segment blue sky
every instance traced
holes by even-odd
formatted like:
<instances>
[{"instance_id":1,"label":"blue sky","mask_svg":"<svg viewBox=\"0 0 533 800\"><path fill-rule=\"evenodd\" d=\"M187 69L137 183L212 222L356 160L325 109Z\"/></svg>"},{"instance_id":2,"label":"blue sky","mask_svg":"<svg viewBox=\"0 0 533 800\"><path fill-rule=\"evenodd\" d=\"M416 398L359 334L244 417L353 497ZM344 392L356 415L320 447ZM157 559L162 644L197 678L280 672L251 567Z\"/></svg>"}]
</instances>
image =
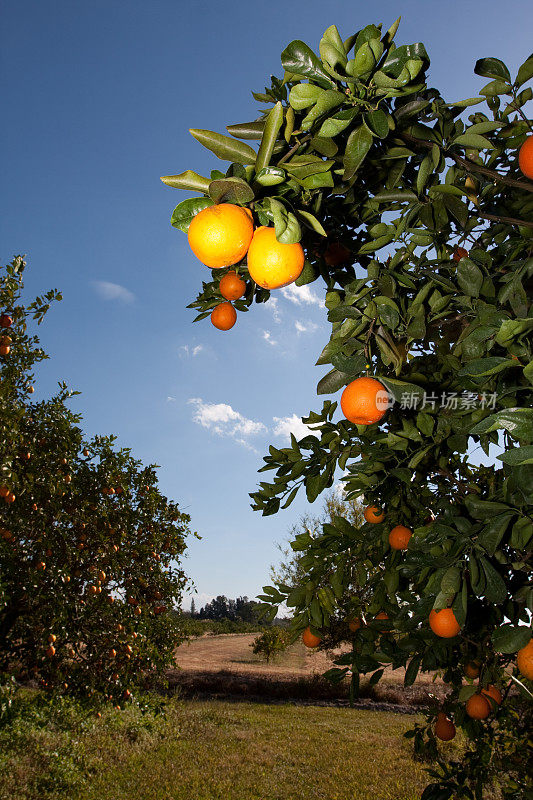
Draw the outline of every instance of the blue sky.
<instances>
[{"instance_id":1,"label":"blue sky","mask_svg":"<svg viewBox=\"0 0 533 800\"><path fill-rule=\"evenodd\" d=\"M261 91L272 74L282 75L279 54L292 39L302 39L316 49L324 29L335 22L344 38L370 22L389 24L402 14L398 43L424 42L431 58L430 80L450 101L475 95L485 80L472 74L475 61L482 56L500 56L513 73L530 52L533 10L522 0L435 3L426 0L372 4L314 0L268 3L89 0L85 2L5 0L2 31L4 120L2 127L3 176L1 256L3 263L19 252L28 254L27 297L57 286L65 296L38 333L52 358L39 369L36 398L51 394L60 378L83 393L72 405L84 414L86 433L113 433L142 460L159 464L161 489L187 510L202 541L191 540L186 570L196 583L200 601L218 594L255 596L268 578L269 565L277 560L276 544L308 506L301 498L275 517L263 518L250 509L248 493L254 490L269 442L282 446L295 419L322 405L314 390L325 369L313 366L328 336L319 281L303 292L279 291L274 302L241 315L234 329L222 334L205 321L192 325L193 313L185 308L209 273L189 251L186 236L168 225L173 207L188 195L162 185L158 177L191 168L203 174L223 165L188 134L189 127L224 131L225 125L255 119L257 106L249 90Z\"/></svg>"}]
</instances>

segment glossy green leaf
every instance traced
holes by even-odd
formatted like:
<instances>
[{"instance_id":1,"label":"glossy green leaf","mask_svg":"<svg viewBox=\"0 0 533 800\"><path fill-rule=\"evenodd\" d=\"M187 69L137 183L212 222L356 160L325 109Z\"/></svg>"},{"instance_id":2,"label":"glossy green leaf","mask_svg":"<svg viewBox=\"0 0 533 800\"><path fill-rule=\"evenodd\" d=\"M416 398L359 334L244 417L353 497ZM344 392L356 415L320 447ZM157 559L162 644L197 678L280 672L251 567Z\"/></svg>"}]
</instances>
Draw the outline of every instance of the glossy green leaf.
<instances>
[{"instance_id":1,"label":"glossy green leaf","mask_svg":"<svg viewBox=\"0 0 533 800\"><path fill-rule=\"evenodd\" d=\"M533 54L520 66L515 83L516 86L519 87L528 81L533 77Z\"/></svg>"},{"instance_id":2,"label":"glossy green leaf","mask_svg":"<svg viewBox=\"0 0 533 800\"><path fill-rule=\"evenodd\" d=\"M265 122L264 120L242 123L226 126L226 130L235 138L249 140L259 140L262 138Z\"/></svg>"},{"instance_id":3,"label":"glossy green leaf","mask_svg":"<svg viewBox=\"0 0 533 800\"><path fill-rule=\"evenodd\" d=\"M325 90L311 83L299 83L292 87L289 94L289 103L292 108L299 111L314 105L320 96Z\"/></svg>"},{"instance_id":4,"label":"glossy green leaf","mask_svg":"<svg viewBox=\"0 0 533 800\"><path fill-rule=\"evenodd\" d=\"M527 445L525 446L511 449L502 454L496 456L497 459L511 466L517 466L521 464L533 464L533 445Z\"/></svg>"},{"instance_id":5,"label":"glossy green leaf","mask_svg":"<svg viewBox=\"0 0 533 800\"><path fill-rule=\"evenodd\" d=\"M323 67L315 53L302 40L293 40L285 49L281 55L281 61L282 65L287 72L303 75L314 80L323 86L329 87L332 83L331 79Z\"/></svg>"},{"instance_id":6,"label":"glossy green leaf","mask_svg":"<svg viewBox=\"0 0 533 800\"><path fill-rule=\"evenodd\" d=\"M499 59L491 57L479 59L476 63L473 71L478 75L502 80L510 83L511 77L508 69L504 63Z\"/></svg>"},{"instance_id":7,"label":"glossy green leaf","mask_svg":"<svg viewBox=\"0 0 533 800\"><path fill-rule=\"evenodd\" d=\"M217 203L231 203L241 205L248 203L254 198L254 193L251 187L244 180L234 177L226 178L212 181L209 186L209 196Z\"/></svg>"},{"instance_id":8,"label":"glossy green leaf","mask_svg":"<svg viewBox=\"0 0 533 800\"><path fill-rule=\"evenodd\" d=\"M390 132L388 122L387 115L380 108L375 111L370 112L365 115L365 120L368 126L373 133L380 138L386 138Z\"/></svg>"},{"instance_id":9,"label":"glossy green leaf","mask_svg":"<svg viewBox=\"0 0 533 800\"><path fill-rule=\"evenodd\" d=\"M190 129L190 133L197 141L216 155L220 159L243 164L254 164L256 160L256 153L249 145L222 134L202 129Z\"/></svg>"},{"instance_id":10,"label":"glossy green leaf","mask_svg":"<svg viewBox=\"0 0 533 800\"><path fill-rule=\"evenodd\" d=\"M187 233L191 220L203 209L213 205L213 201L208 198L191 198L181 202L174 210L171 219L171 225Z\"/></svg>"},{"instance_id":11,"label":"glossy green leaf","mask_svg":"<svg viewBox=\"0 0 533 800\"><path fill-rule=\"evenodd\" d=\"M256 182L263 186L270 186L277 185L284 182L286 178L286 174L284 170L278 167L269 167L262 168L255 177Z\"/></svg>"},{"instance_id":12,"label":"glossy green leaf","mask_svg":"<svg viewBox=\"0 0 533 800\"><path fill-rule=\"evenodd\" d=\"M319 382L317 386L317 394L332 394L336 392L346 384L350 377L334 368L324 376Z\"/></svg>"},{"instance_id":13,"label":"glossy green leaf","mask_svg":"<svg viewBox=\"0 0 533 800\"><path fill-rule=\"evenodd\" d=\"M190 170L180 173L182 174L160 177L161 181L170 187L197 191L207 193L210 182L210 178L206 178Z\"/></svg>"},{"instance_id":14,"label":"glossy green leaf","mask_svg":"<svg viewBox=\"0 0 533 800\"><path fill-rule=\"evenodd\" d=\"M492 642L495 650L500 653L513 654L527 645L533 635L531 629L528 625L517 626L509 624L504 624L495 629L492 635Z\"/></svg>"},{"instance_id":15,"label":"glossy green leaf","mask_svg":"<svg viewBox=\"0 0 533 800\"><path fill-rule=\"evenodd\" d=\"M516 407L514 408L508 408L490 415L474 426L470 431L471 434L480 434L503 429L507 430L515 439L531 441L533 438L533 409Z\"/></svg>"},{"instance_id":16,"label":"glossy green leaf","mask_svg":"<svg viewBox=\"0 0 533 800\"><path fill-rule=\"evenodd\" d=\"M366 157L372 145L373 138L372 135L366 126L360 126L351 133L347 141L344 159L344 173L343 177L346 182L354 176Z\"/></svg>"}]
</instances>

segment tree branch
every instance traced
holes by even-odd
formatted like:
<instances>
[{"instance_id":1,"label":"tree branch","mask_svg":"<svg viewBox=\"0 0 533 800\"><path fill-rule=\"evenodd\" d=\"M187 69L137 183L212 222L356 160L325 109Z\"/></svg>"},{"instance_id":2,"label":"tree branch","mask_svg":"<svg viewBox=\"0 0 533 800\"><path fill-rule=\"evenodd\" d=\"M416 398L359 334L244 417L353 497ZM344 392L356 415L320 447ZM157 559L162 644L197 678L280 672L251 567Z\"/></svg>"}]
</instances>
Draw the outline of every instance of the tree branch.
<instances>
[{"instance_id":1,"label":"tree branch","mask_svg":"<svg viewBox=\"0 0 533 800\"><path fill-rule=\"evenodd\" d=\"M288 160L301 146L313 137L309 134L300 141L295 144L277 163L276 166L279 166Z\"/></svg>"},{"instance_id":2,"label":"tree branch","mask_svg":"<svg viewBox=\"0 0 533 800\"><path fill-rule=\"evenodd\" d=\"M487 214L478 213L477 216L481 218L493 221L519 225L522 226L533 228L533 222L518 219L510 217Z\"/></svg>"},{"instance_id":3,"label":"tree branch","mask_svg":"<svg viewBox=\"0 0 533 800\"><path fill-rule=\"evenodd\" d=\"M533 182L517 180L508 177L494 170L467 160L456 154L445 152L445 155L451 158L468 172L478 173L486 176L495 181L511 186L522 189L529 192L533 192ZM431 150L435 143L419 139L405 132L403 132L398 135L407 142L419 147Z\"/></svg>"}]
</instances>

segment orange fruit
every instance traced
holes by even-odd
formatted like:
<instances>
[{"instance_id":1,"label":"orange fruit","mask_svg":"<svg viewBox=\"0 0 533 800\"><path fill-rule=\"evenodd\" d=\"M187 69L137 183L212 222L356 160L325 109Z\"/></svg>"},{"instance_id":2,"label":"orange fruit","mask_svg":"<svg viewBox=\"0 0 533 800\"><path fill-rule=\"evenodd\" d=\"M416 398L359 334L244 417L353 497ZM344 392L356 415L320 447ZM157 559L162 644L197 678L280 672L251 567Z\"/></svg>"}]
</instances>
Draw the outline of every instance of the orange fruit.
<instances>
[{"instance_id":1,"label":"orange fruit","mask_svg":"<svg viewBox=\"0 0 533 800\"><path fill-rule=\"evenodd\" d=\"M47 657L51 658L52 657L54 656L56 651L54 646L52 645L51 645L47 648L46 653Z\"/></svg>"},{"instance_id":2,"label":"orange fruit","mask_svg":"<svg viewBox=\"0 0 533 800\"><path fill-rule=\"evenodd\" d=\"M350 631L355 632L354 633L361 628L362 623L362 619L359 617L355 618L352 618L348 623L348 628L349 626Z\"/></svg>"},{"instance_id":3,"label":"orange fruit","mask_svg":"<svg viewBox=\"0 0 533 800\"><path fill-rule=\"evenodd\" d=\"M370 506L364 509L364 516L365 520L369 523L380 523L384 520L385 516L384 512L379 510L376 506Z\"/></svg>"},{"instance_id":4,"label":"orange fruit","mask_svg":"<svg viewBox=\"0 0 533 800\"><path fill-rule=\"evenodd\" d=\"M341 407L345 418L356 424L369 425L378 422L385 415L388 405L389 395L382 383L371 377L360 377L348 384L341 395Z\"/></svg>"},{"instance_id":5,"label":"orange fruit","mask_svg":"<svg viewBox=\"0 0 533 800\"><path fill-rule=\"evenodd\" d=\"M261 287L270 290L284 287L294 282L300 275L303 269L305 258L303 249L300 243L284 244L277 241L274 228L262 226L255 230L248 252L247 259L248 270L252 279Z\"/></svg>"},{"instance_id":6,"label":"orange fruit","mask_svg":"<svg viewBox=\"0 0 533 800\"><path fill-rule=\"evenodd\" d=\"M309 648L313 648L318 647L321 641L321 638L312 633L309 625L304 631L302 635L302 640L304 645Z\"/></svg>"},{"instance_id":7,"label":"orange fruit","mask_svg":"<svg viewBox=\"0 0 533 800\"><path fill-rule=\"evenodd\" d=\"M454 723L448 718L444 712L439 712L435 726L435 736L444 741L448 741L454 738L456 734L456 729Z\"/></svg>"},{"instance_id":8,"label":"orange fruit","mask_svg":"<svg viewBox=\"0 0 533 800\"><path fill-rule=\"evenodd\" d=\"M210 268L220 268L236 264L246 255L253 235L253 223L249 214L242 207L232 204L221 203L205 208L193 217L188 230L188 241L193 252L200 261Z\"/></svg>"},{"instance_id":9,"label":"orange fruit","mask_svg":"<svg viewBox=\"0 0 533 800\"><path fill-rule=\"evenodd\" d=\"M431 610L429 617L429 623L432 630L437 636L444 638L451 638L457 635L461 629L451 608L445 608L439 611Z\"/></svg>"},{"instance_id":10,"label":"orange fruit","mask_svg":"<svg viewBox=\"0 0 533 800\"><path fill-rule=\"evenodd\" d=\"M468 256L468 251L464 248L460 247L456 247L455 249L452 257L454 261L458 262L463 258Z\"/></svg>"},{"instance_id":11,"label":"orange fruit","mask_svg":"<svg viewBox=\"0 0 533 800\"><path fill-rule=\"evenodd\" d=\"M4 497L5 498L9 494L9 490L7 486L5 485L0 485L0 497Z\"/></svg>"},{"instance_id":12,"label":"orange fruit","mask_svg":"<svg viewBox=\"0 0 533 800\"><path fill-rule=\"evenodd\" d=\"M8 345L4 345L0 344L0 355L5 356L7 356L9 354L10 350L10 346Z\"/></svg>"},{"instance_id":13,"label":"orange fruit","mask_svg":"<svg viewBox=\"0 0 533 800\"><path fill-rule=\"evenodd\" d=\"M489 698L489 703L491 708L491 711L495 709L495 703L498 707L500 705L503 699L502 695L498 688L493 685L489 685L489 686L481 690L481 694L487 697L492 699L494 702L493 704L490 699Z\"/></svg>"},{"instance_id":14,"label":"orange fruit","mask_svg":"<svg viewBox=\"0 0 533 800\"><path fill-rule=\"evenodd\" d=\"M226 331L232 328L235 323L237 318L237 314L233 306L227 301L216 306L211 313L210 319L212 323L217 329Z\"/></svg>"},{"instance_id":15,"label":"orange fruit","mask_svg":"<svg viewBox=\"0 0 533 800\"><path fill-rule=\"evenodd\" d=\"M466 664L464 672L468 678L474 679L478 677L480 672L480 667L478 662L470 662Z\"/></svg>"},{"instance_id":16,"label":"orange fruit","mask_svg":"<svg viewBox=\"0 0 533 800\"><path fill-rule=\"evenodd\" d=\"M401 525L398 525L391 530L389 534L389 543L392 549L399 550L403 550L407 549L409 541L412 535L412 531L406 527Z\"/></svg>"},{"instance_id":17,"label":"orange fruit","mask_svg":"<svg viewBox=\"0 0 533 800\"><path fill-rule=\"evenodd\" d=\"M467 715L474 719L484 719L488 717L490 713L490 706L489 702L485 697L478 693L476 693L470 697L466 703L466 711Z\"/></svg>"},{"instance_id":18,"label":"orange fruit","mask_svg":"<svg viewBox=\"0 0 533 800\"><path fill-rule=\"evenodd\" d=\"M219 285L219 290L222 296L227 300L232 301L236 300L244 295L246 290L246 284L244 280L237 275L234 271L230 271L223 276Z\"/></svg>"},{"instance_id":19,"label":"orange fruit","mask_svg":"<svg viewBox=\"0 0 533 800\"><path fill-rule=\"evenodd\" d=\"M533 180L533 135L530 135L521 146L519 153L519 165L520 169L525 176Z\"/></svg>"},{"instance_id":20,"label":"orange fruit","mask_svg":"<svg viewBox=\"0 0 533 800\"><path fill-rule=\"evenodd\" d=\"M5 328L11 327L13 323L13 318L9 315L4 313L0 317L0 327Z\"/></svg>"},{"instance_id":21,"label":"orange fruit","mask_svg":"<svg viewBox=\"0 0 533 800\"><path fill-rule=\"evenodd\" d=\"M533 680L533 637L527 645L518 651L517 656L517 665L519 670L522 675L530 680Z\"/></svg>"},{"instance_id":22,"label":"orange fruit","mask_svg":"<svg viewBox=\"0 0 533 800\"><path fill-rule=\"evenodd\" d=\"M55 634L51 634L48 636L48 640L49 644L54 644L57 638Z\"/></svg>"},{"instance_id":23,"label":"orange fruit","mask_svg":"<svg viewBox=\"0 0 533 800\"><path fill-rule=\"evenodd\" d=\"M13 492L10 492L4 497L6 503L11 504L15 501L16 497Z\"/></svg>"}]
</instances>

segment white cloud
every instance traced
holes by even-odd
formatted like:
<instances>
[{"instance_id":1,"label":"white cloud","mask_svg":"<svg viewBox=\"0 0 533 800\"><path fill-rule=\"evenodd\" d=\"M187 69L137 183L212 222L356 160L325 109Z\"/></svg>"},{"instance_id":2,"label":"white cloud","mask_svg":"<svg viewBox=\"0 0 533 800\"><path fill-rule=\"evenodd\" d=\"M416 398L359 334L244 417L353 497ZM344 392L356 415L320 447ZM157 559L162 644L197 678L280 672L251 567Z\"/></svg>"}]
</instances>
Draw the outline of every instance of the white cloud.
<instances>
[{"instance_id":1,"label":"white cloud","mask_svg":"<svg viewBox=\"0 0 533 800\"><path fill-rule=\"evenodd\" d=\"M272 339L271 333L269 331L265 330L264 329L262 336L263 339L268 343L274 346L278 344L277 340Z\"/></svg>"},{"instance_id":2,"label":"white cloud","mask_svg":"<svg viewBox=\"0 0 533 800\"><path fill-rule=\"evenodd\" d=\"M281 322L281 314L279 310L278 302L278 298L274 297L270 297L265 307L272 312L274 322L279 323Z\"/></svg>"},{"instance_id":3,"label":"white cloud","mask_svg":"<svg viewBox=\"0 0 533 800\"><path fill-rule=\"evenodd\" d=\"M172 396L167 396L166 401L170 403L171 402L175 402L176 400L176 398Z\"/></svg>"},{"instance_id":4,"label":"white cloud","mask_svg":"<svg viewBox=\"0 0 533 800\"><path fill-rule=\"evenodd\" d=\"M309 322L303 323L297 320L295 323L295 327L298 335L305 333L312 333L316 331L319 326L313 322Z\"/></svg>"},{"instance_id":5,"label":"white cloud","mask_svg":"<svg viewBox=\"0 0 533 800\"><path fill-rule=\"evenodd\" d=\"M98 294L105 300L118 300L129 305L135 301L135 295L127 289L121 285L105 281L94 281L92 284Z\"/></svg>"},{"instance_id":6,"label":"white cloud","mask_svg":"<svg viewBox=\"0 0 533 800\"><path fill-rule=\"evenodd\" d=\"M297 440L299 440L310 434L316 436L318 436L317 432L313 430L303 423L301 419L295 413L291 416L287 416L283 418L274 417L273 419L276 424L273 429L273 434L276 436L283 437L290 440L290 434L293 433Z\"/></svg>"},{"instance_id":7,"label":"white cloud","mask_svg":"<svg viewBox=\"0 0 533 800\"><path fill-rule=\"evenodd\" d=\"M282 295L288 300L298 305L314 305L323 306L324 304L322 300L317 296L313 292L308 285L306 285L299 287L293 283L288 286L282 288Z\"/></svg>"},{"instance_id":8,"label":"white cloud","mask_svg":"<svg viewBox=\"0 0 533 800\"><path fill-rule=\"evenodd\" d=\"M232 408L229 404L204 402L201 398L192 398L187 402L194 406L193 421L217 435L230 437L240 444L250 449L254 449L247 440L250 437L266 433L268 428L262 423L247 418Z\"/></svg>"},{"instance_id":9,"label":"white cloud","mask_svg":"<svg viewBox=\"0 0 533 800\"><path fill-rule=\"evenodd\" d=\"M180 357L194 357L204 350L204 346L200 344L199 345L191 346L187 345L183 345L179 347L179 353Z\"/></svg>"}]
</instances>

